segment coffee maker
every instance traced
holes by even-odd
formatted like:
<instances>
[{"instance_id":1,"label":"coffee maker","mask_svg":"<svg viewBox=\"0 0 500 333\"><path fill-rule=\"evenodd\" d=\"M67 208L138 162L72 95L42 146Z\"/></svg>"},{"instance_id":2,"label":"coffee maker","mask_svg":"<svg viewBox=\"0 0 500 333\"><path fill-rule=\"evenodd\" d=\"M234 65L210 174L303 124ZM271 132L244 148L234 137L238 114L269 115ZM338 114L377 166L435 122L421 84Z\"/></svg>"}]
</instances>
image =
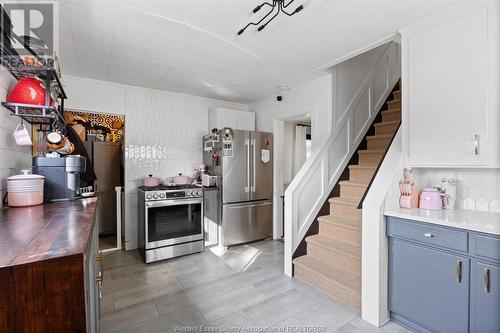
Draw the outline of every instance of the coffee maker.
<instances>
[{"instance_id":1,"label":"coffee maker","mask_svg":"<svg viewBox=\"0 0 500 333\"><path fill-rule=\"evenodd\" d=\"M65 157L33 157L33 173L45 176L44 198L44 202L55 201L72 200L80 198L81 176L86 171L86 162L85 158L79 155L69 155Z\"/></svg>"}]
</instances>

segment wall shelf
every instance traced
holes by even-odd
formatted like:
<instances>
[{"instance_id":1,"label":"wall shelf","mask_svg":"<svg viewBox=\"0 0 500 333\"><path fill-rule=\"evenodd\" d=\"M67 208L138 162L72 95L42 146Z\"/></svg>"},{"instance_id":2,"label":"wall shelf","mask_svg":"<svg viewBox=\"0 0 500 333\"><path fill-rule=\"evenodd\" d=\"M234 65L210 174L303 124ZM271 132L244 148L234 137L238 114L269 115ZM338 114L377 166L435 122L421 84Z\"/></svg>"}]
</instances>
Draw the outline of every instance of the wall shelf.
<instances>
[{"instance_id":1,"label":"wall shelf","mask_svg":"<svg viewBox=\"0 0 500 333\"><path fill-rule=\"evenodd\" d=\"M63 121L61 114L55 106L34 105L28 104L17 103L1 102L2 106L6 108L11 111L11 115L20 117L24 120L32 124L52 124L56 121Z\"/></svg>"},{"instance_id":2,"label":"wall shelf","mask_svg":"<svg viewBox=\"0 0 500 333\"><path fill-rule=\"evenodd\" d=\"M39 55L20 37L13 33L11 21L4 9L0 6L0 15L2 19L3 28L0 49L2 64L17 80L28 77L35 78L41 81L42 85L45 89L45 105L35 105L18 103L2 102L1 104L10 111L12 116L17 116L32 124L64 124L63 114L64 106L64 101L67 97L62 85L59 75L55 68L57 64L57 58L52 56L45 59ZM15 40L22 44L28 55L21 56L17 51L12 48L12 41ZM60 105L56 106L50 105L51 93L54 93L53 99ZM38 65L26 65L32 63Z\"/></svg>"}]
</instances>

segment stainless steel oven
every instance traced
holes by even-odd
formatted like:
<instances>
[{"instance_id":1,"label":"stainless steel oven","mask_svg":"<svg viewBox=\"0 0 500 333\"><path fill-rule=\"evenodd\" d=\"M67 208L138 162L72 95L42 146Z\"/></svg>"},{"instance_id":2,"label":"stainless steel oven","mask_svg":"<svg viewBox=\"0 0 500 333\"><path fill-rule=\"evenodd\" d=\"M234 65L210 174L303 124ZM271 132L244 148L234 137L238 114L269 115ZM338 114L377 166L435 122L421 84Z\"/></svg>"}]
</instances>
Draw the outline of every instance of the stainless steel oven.
<instances>
[{"instance_id":1,"label":"stainless steel oven","mask_svg":"<svg viewBox=\"0 0 500 333\"><path fill-rule=\"evenodd\" d=\"M203 204L202 191L199 187L184 186L175 188L167 187L141 188L139 196L140 215L140 228L141 248L143 248L144 258L146 263L196 252L203 251Z\"/></svg>"}]
</instances>

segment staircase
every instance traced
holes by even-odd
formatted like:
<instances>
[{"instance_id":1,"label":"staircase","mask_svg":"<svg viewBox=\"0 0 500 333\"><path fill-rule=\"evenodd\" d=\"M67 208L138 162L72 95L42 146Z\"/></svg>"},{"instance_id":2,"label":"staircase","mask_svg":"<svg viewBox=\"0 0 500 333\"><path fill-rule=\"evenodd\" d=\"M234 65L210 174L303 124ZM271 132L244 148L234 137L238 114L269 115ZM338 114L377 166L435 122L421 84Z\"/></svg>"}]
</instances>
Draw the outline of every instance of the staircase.
<instances>
[{"instance_id":1,"label":"staircase","mask_svg":"<svg viewBox=\"0 0 500 333\"><path fill-rule=\"evenodd\" d=\"M358 158L358 164L348 165L349 175L349 180L340 181L340 196L329 199L330 211L329 215L318 217L319 233L305 238L307 245L307 254L293 260L294 276L322 290L334 298L354 308L361 310L361 272L362 210L358 206L365 193L399 126L401 119L401 90L394 90L386 102L387 110L380 112L382 121L374 124L375 134L366 137L367 149L357 150Z\"/></svg>"}]
</instances>

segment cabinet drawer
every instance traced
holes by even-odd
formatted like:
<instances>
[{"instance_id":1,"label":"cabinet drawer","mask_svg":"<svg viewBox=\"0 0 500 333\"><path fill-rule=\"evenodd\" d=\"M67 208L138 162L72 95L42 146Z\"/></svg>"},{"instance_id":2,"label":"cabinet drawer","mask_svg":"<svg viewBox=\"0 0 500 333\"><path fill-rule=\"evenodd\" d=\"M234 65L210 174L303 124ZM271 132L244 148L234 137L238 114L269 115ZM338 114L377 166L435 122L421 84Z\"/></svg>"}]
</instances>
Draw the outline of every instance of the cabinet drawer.
<instances>
[{"instance_id":1,"label":"cabinet drawer","mask_svg":"<svg viewBox=\"0 0 500 333\"><path fill-rule=\"evenodd\" d=\"M464 252L468 252L468 233L464 231L451 230L449 229L417 223L411 222L407 220L394 218L388 218L387 227L387 235L390 237L402 237L424 243Z\"/></svg>"},{"instance_id":2,"label":"cabinet drawer","mask_svg":"<svg viewBox=\"0 0 500 333\"><path fill-rule=\"evenodd\" d=\"M474 250L474 255L476 256L490 259L500 261L500 238L496 237L476 234L472 234L471 246Z\"/></svg>"}]
</instances>

